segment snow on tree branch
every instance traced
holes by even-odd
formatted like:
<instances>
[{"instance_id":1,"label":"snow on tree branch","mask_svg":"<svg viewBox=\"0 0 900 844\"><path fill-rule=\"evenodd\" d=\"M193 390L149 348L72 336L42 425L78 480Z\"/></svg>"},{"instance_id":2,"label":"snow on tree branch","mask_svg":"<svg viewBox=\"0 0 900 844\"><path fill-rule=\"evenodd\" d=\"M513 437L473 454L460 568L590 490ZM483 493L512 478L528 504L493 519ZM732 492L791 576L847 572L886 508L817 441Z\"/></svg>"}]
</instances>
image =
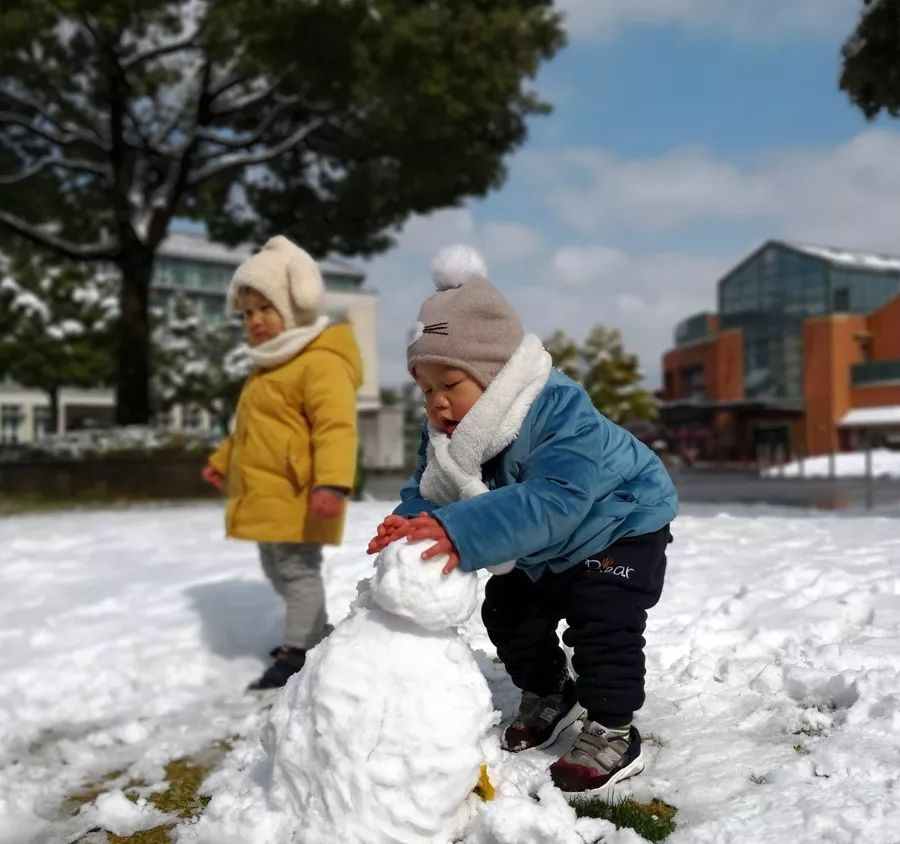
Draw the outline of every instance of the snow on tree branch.
<instances>
[{"instance_id":1,"label":"snow on tree branch","mask_svg":"<svg viewBox=\"0 0 900 844\"><path fill-rule=\"evenodd\" d=\"M127 72L137 68L141 64L161 58L167 55L191 48L199 49L198 40L204 28L203 24L185 37L136 54L122 63L123 70Z\"/></svg>"},{"instance_id":2,"label":"snow on tree branch","mask_svg":"<svg viewBox=\"0 0 900 844\"><path fill-rule=\"evenodd\" d=\"M270 83L260 82L256 80L242 79L233 80L210 92L212 113L217 119L243 111L248 111L254 109L273 96L281 84L288 76L293 68L287 68ZM228 90L245 83L257 81L257 87L261 87L261 90L257 90L236 99L216 105L216 100Z\"/></svg>"},{"instance_id":3,"label":"snow on tree branch","mask_svg":"<svg viewBox=\"0 0 900 844\"><path fill-rule=\"evenodd\" d=\"M27 116L7 111L0 111L0 123L11 125L17 125L27 130L32 134L45 140L57 146L66 147L85 139L81 133L69 131L58 132L40 125L37 121L31 120ZM54 122L41 111L40 116L45 117L50 123ZM91 143L97 144L96 138Z\"/></svg>"},{"instance_id":4,"label":"snow on tree branch","mask_svg":"<svg viewBox=\"0 0 900 844\"><path fill-rule=\"evenodd\" d=\"M203 182L229 170L265 163L274 159L297 146L307 137L315 131L328 123L328 119L318 118L313 120L308 124L296 130L292 135L275 145L255 153L232 154L224 155L192 174L188 181L188 187L195 187Z\"/></svg>"},{"instance_id":5,"label":"snow on tree branch","mask_svg":"<svg viewBox=\"0 0 900 844\"><path fill-rule=\"evenodd\" d=\"M255 145L261 140L277 118L288 108L301 102L301 97L288 97L281 101L269 111L263 120L250 134L241 136L237 135L225 135L206 129L200 129L197 134L199 138L213 144L230 149L246 149Z\"/></svg>"},{"instance_id":6,"label":"snow on tree branch","mask_svg":"<svg viewBox=\"0 0 900 844\"><path fill-rule=\"evenodd\" d=\"M117 255L118 249L117 241L107 240L86 244L78 244L60 237L37 225L29 223L14 215L0 209L0 224L33 243L54 250L64 257L76 260L111 260Z\"/></svg>"},{"instance_id":7,"label":"snow on tree branch","mask_svg":"<svg viewBox=\"0 0 900 844\"><path fill-rule=\"evenodd\" d=\"M109 166L85 159L67 159L54 156L46 156L30 166L14 174L6 175L0 175L0 185L10 185L22 182L47 169L54 167L75 172L90 173L104 177L107 184L111 184L111 172Z\"/></svg>"},{"instance_id":8,"label":"snow on tree branch","mask_svg":"<svg viewBox=\"0 0 900 844\"><path fill-rule=\"evenodd\" d=\"M64 120L53 115L50 110L50 104L41 104L32 98L12 89L8 84L0 89L0 98L5 97L50 123L57 131L58 137L65 141L64 145L70 145L78 140L102 152L108 152L109 146L99 133L99 127L94 127L92 131L77 125L70 119Z\"/></svg>"}]
</instances>

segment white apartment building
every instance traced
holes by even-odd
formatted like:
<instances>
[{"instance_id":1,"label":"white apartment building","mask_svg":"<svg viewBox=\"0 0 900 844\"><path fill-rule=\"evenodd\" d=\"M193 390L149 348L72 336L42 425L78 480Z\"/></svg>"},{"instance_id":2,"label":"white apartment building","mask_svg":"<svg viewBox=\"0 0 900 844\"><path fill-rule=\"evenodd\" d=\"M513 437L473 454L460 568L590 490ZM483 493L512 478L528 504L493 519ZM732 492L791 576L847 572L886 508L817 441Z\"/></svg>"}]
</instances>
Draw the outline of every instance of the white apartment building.
<instances>
[{"instance_id":1,"label":"white apartment building","mask_svg":"<svg viewBox=\"0 0 900 844\"><path fill-rule=\"evenodd\" d=\"M364 286L365 275L357 268L339 259L326 259L319 262L326 288L325 309L330 315L347 320L352 325L363 360L364 380L358 395L359 426L365 466L371 469L398 469L404 465L402 409L382 406L379 395L379 376L377 294ZM158 254L151 290L151 307L163 307L178 294L194 305L209 325L226 320L225 299L227 287L234 270L253 251L248 248L231 248L212 242L200 235L174 231L163 243ZM49 416L48 400L45 394L0 381L0 444L28 443L46 435ZM104 427L113 423L114 397L112 390L62 389L59 398L58 434L86 427ZM198 408L175 408L167 423L174 429L209 430L211 423L207 413Z\"/></svg>"}]
</instances>

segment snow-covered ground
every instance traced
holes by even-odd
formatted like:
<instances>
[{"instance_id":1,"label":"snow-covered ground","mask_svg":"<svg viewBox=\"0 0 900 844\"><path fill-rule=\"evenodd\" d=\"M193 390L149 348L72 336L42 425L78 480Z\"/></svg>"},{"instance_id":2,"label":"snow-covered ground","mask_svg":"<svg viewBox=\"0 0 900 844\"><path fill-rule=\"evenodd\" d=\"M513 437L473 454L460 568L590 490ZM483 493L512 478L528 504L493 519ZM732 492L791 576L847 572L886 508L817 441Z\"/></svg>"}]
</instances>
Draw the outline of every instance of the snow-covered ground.
<instances>
[{"instance_id":1,"label":"snow-covered ground","mask_svg":"<svg viewBox=\"0 0 900 844\"><path fill-rule=\"evenodd\" d=\"M648 627L648 702L636 720L646 738L647 770L619 790L644 801L657 797L679 808L670 842L887 842L900 840L900 518L854 514L828 515L745 508L722 512L688 507L675 523L667 586ZM255 753L267 713L242 687L263 668L265 652L279 640L279 604L258 570L254 545L222 540L221 509L216 503L13 517L0 520L0 843L70 842L95 826L121 833L161 822L156 808L127 802L119 790L132 779L158 784L166 761L202 749L225 737L241 736L208 785L221 796L240 785L242 763ZM530 811L523 801L494 802L467 840L478 844L603 841L635 842L636 835L599 821L577 827L546 787ZM372 562L361 550L386 508L382 503L353 505L345 545L326 555L329 613L334 622L345 615L359 579L370 575ZM466 629L498 706L508 716L517 700L476 619ZM564 749L571 732L546 754L505 758L500 774L512 785L538 790L546 781L543 767ZM65 796L112 773L107 792L72 818L60 809ZM200 827L182 826L181 840L193 840Z\"/></svg>"},{"instance_id":2,"label":"snow-covered ground","mask_svg":"<svg viewBox=\"0 0 900 844\"><path fill-rule=\"evenodd\" d=\"M832 468L832 460L828 455L811 457L767 469L762 473L768 477L829 477L832 473L837 477L866 477L866 455L864 451L838 453L834 455ZM900 478L900 451L885 449L872 449L872 474L876 477Z\"/></svg>"}]
</instances>

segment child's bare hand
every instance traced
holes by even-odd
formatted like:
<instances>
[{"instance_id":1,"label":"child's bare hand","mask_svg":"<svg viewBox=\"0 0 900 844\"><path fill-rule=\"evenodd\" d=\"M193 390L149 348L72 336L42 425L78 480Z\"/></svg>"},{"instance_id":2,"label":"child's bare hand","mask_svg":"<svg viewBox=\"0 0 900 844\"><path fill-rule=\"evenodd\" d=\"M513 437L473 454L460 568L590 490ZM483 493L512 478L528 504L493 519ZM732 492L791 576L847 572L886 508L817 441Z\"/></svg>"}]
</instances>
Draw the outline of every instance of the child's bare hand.
<instances>
[{"instance_id":1,"label":"child's bare hand","mask_svg":"<svg viewBox=\"0 0 900 844\"><path fill-rule=\"evenodd\" d=\"M210 464L206 464L201 471L201 477L204 481L212 486L219 491L223 491L225 484L225 476Z\"/></svg>"},{"instance_id":2,"label":"child's bare hand","mask_svg":"<svg viewBox=\"0 0 900 844\"><path fill-rule=\"evenodd\" d=\"M409 530L406 536L409 542L424 540L433 540L434 544L421 555L422 560L426 561L434 557L444 554L448 555L448 560L442 569L442 574L448 574L458 567L460 562L458 552L441 524L425 512L409 520Z\"/></svg>"},{"instance_id":3,"label":"child's bare hand","mask_svg":"<svg viewBox=\"0 0 900 844\"><path fill-rule=\"evenodd\" d=\"M333 490L321 489L313 489L310 498L310 512L315 518L325 520L336 518L341 514L345 498Z\"/></svg>"},{"instance_id":4,"label":"child's bare hand","mask_svg":"<svg viewBox=\"0 0 900 844\"><path fill-rule=\"evenodd\" d=\"M402 538L408 532L409 520L401 516L392 514L386 517L378 527L376 532L376 536L372 538L367 547L367 553L372 554L379 553L391 543L397 539Z\"/></svg>"}]
</instances>

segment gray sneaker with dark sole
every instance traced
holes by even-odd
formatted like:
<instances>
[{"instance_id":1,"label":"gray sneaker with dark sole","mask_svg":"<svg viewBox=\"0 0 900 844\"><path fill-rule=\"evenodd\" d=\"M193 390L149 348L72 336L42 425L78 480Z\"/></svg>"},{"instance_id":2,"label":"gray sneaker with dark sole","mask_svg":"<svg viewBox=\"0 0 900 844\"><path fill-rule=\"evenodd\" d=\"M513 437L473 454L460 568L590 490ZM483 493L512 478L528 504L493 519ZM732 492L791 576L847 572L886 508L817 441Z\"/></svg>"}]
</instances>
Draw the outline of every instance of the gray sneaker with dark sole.
<instances>
[{"instance_id":1,"label":"gray sneaker with dark sole","mask_svg":"<svg viewBox=\"0 0 900 844\"><path fill-rule=\"evenodd\" d=\"M532 749L541 749L550 746L564 730L576 722L584 713L584 709L577 701L574 681L568 677L561 691L553 694L542 696L523 690L518 713L512 722L504 730L501 740L501 746L506 750L514 753Z\"/></svg>"},{"instance_id":2,"label":"gray sneaker with dark sole","mask_svg":"<svg viewBox=\"0 0 900 844\"><path fill-rule=\"evenodd\" d=\"M639 731L632 724L626 736L609 730L596 722L586 721L573 747L549 768L553 782L567 797L595 796L603 793L616 783L640 773L644 766L641 749L641 739Z\"/></svg>"}]
</instances>

